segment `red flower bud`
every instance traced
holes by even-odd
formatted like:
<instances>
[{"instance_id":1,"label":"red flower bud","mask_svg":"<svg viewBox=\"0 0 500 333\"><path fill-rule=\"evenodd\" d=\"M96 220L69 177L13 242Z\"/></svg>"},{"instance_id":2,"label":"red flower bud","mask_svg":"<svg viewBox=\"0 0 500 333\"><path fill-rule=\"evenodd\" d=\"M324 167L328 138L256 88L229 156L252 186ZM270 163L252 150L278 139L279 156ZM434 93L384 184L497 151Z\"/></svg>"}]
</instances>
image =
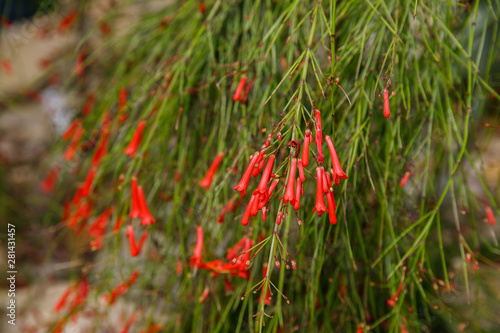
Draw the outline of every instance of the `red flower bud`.
<instances>
[{"instance_id":1,"label":"red flower bud","mask_svg":"<svg viewBox=\"0 0 500 333\"><path fill-rule=\"evenodd\" d=\"M254 192L254 194L258 193L259 194L266 194L267 190L267 185L269 181L272 171L274 164L275 159L275 155L271 155L269 158L265 169L258 187ZM264 160L260 162L263 164Z\"/></svg>"},{"instance_id":2,"label":"red flower bud","mask_svg":"<svg viewBox=\"0 0 500 333\"><path fill-rule=\"evenodd\" d=\"M384 117L389 118L390 116L390 110L389 97L389 93L387 89L385 89L384 92Z\"/></svg>"},{"instance_id":3,"label":"red flower bud","mask_svg":"<svg viewBox=\"0 0 500 333\"><path fill-rule=\"evenodd\" d=\"M346 179L348 178L344 171L342 169L340 162L333 144L330 137L326 135L326 141L328 145L331 157L333 169L334 173L333 180L336 185L338 185L339 179L339 178Z\"/></svg>"},{"instance_id":4,"label":"red flower bud","mask_svg":"<svg viewBox=\"0 0 500 333\"><path fill-rule=\"evenodd\" d=\"M245 76L243 76L238 85L234 95L233 98L233 99L235 102L239 100L245 84L247 80L247 77Z\"/></svg>"},{"instance_id":5,"label":"red flower bud","mask_svg":"<svg viewBox=\"0 0 500 333\"><path fill-rule=\"evenodd\" d=\"M256 163L259 158L260 154L259 152L256 152L253 156L248 166L239 183L233 188L236 190L240 192L241 196L245 196L249 181L250 181L250 177L252 173L254 167Z\"/></svg>"},{"instance_id":6,"label":"red flower bud","mask_svg":"<svg viewBox=\"0 0 500 333\"><path fill-rule=\"evenodd\" d=\"M494 214L491 208L492 207L487 206L485 209L486 215L489 222L491 226L494 226L496 223Z\"/></svg>"},{"instance_id":7,"label":"red flower bud","mask_svg":"<svg viewBox=\"0 0 500 333\"><path fill-rule=\"evenodd\" d=\"M301 182L305 182L306 178L305 177L304 168L303 164L302 159L299 158L298 161L299 179L300 177Z\"/></svg>"},{"instance_id":8,"label":"red flower bud","mask_svg":"<svg viewBox=\"0 0 500 333\"><path fill-rule=\"evenodd\" d=\"M302 153L302 163L304 167L307 167L309 163L309 146L312 139L312 134L310 130L308 128L305 132L304 139L304 141Z\"/></svg>"},{"instance_id":9,"label":"red flower bud","mask_svg":"<svg viewBox=\"0 0 500 333\"><path fill-rule=\"evenodd\" d=\"M400 182L400 187L404 187L408 180L410 176L410 172L408 170L404 175Z\"/></svg>"}]
</instances>

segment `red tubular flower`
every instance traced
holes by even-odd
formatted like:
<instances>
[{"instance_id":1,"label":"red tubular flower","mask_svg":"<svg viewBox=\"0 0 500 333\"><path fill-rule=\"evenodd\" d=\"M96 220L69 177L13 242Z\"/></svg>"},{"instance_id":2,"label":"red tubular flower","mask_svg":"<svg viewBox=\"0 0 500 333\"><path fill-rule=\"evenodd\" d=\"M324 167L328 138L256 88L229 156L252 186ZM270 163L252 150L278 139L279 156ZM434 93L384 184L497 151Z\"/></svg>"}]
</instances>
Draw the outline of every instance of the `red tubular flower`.
<instances>
[{"instance_id":1,"label":"red tubular flower","mask_svg":"<svg viewBox=\"0 0 500 333\"><path fill-rule=\"evenodd\" d=\"M316 211L320 217L323 213L328 211L324 203L323 192L323 184L322 175L324 171L324 169L322 173L322 167L318 167L316 168L317 178L317 185L316 202L315 207L312 212Z\"/></svg>"},{"instance_id":2,"label":"red tubular flower","mask_svg":"<svg viewBox=\"0 0 500 333\"><path fill-rule=\"evenodd\" d=\"M250 200L244 213L241 223L244 227L245 226L248 224L251 214L254 204L254 203L257 199L256 195L252 195Z\"/></svg>"},{"instance_id":3,"label":"red tubular flower","mask_svg":"<svg viewBox=\"0 0 500 333\"><path fill-rule=\"evenodd\" d=\"M247 80L247 77L245 76L243 76L238 85L233 97L233 99L235 102L239 100L245 84Z\"/></svg>"},{"instance_id":4,"label":"red tubular flower","mask_svg":"<svg viewBox=\"0 0 500 333\"><path fill-rule=\"evenodd\" d=\"M257 193L262 195L263 194L265 195L267 191L267 185L269 181L273 168L275 159L275 155L271 155L269 158L265 169L258 187L254 192L255 195ZM263 160L261 163L263 164Z\"/></svg>"},{"instance_id":5,"label":"red tubular flower","mask_svg":"<svg viewBox=\"0 0 500 333\"><path fill-rule=\"evenodd\" d=\"M74 290L74 288L75 287L71 286L67 288L58 301L55 305L54 308L54 310L56 313L60 311L65 305L69 297Z\"/></svg>"},{"instance_id":6,"label":"red tubular flower","mask_svg":"<svg viewBox=\"0 0 500 333\"><path fill-rule=\"evenodd\" d=\"M148 207L146 202L145 197L142 186L138 186L137 189L137 197L139 204L140 209L141 225L147 225L155 223L155 219L151 214Z\"/></svg>"},{"instance_id":7,"label":"red tubular flower","mask_svg":"<svg viewBox=\"0 0 500 333\"><path fill-rule=\"evenodd\" d=\"M255 196L252 207L250 213L251 216L257 216L259 209L259 207L258 209L260 201L259 199L259 195L255 194L252 195Z\"/></svg>"},{"instance_id":8,"label":"red tubular flower","mask_svg":"<svg viewBox=\"0 0 500 333\"><path fill-rule=\"evenodd\" d=\"M2 59L1 64L3 70L7 75L11 75L13 71L12 67L10 63L7 59Z\"/></svg>"},{"instance_id":9,"label":"red tubular flower","mask_svg":"<svg viewBox=\"0 0 500 333\"><path fill-rule=\"evenodd\" d=\"M324 155L322 147L322 134L321 129L320 131L316 131L315 136L315 140L318 152L317 161L320 162L324 162Z\"/></svg>"},{"instance_id":10,"label":"red tubular flower","mask_svg":"<svg viewBox=\"0 0 500 333\"><path fill-rule=\"evenodd\" d=\"M304 167L307 167L309 163L309 147L310 143L312 140L312 134L310 130L308 129L306 129L304 137L304 141L302 153L302 163Z\"/></svg>"},{"instance_id":11,"label":"red tubular flower","mask_svg":"<svg viewBox=\"0 0 500 333\"><path fill-rule=\"evenodd\" d=\"M242 104L246 104L248 101L248 95L252 87L255 80L255 78L253 78L247 85L243 94L243 95L240 96L239 101Z\"/></svg>"},{"instance_id":12,"label":"red tubular flower","mask_svg":"<svg viewBox=\"0 0 500 333\"><path fill-rule=\"evenodd\" d=\"M95 101L95 94L93 93L89 93L87 97L87 100L82 110L83 115L87 116L91 111L94 105Z\"/></svg>"},{"instance_id":13,"label":"red tubular flower","mask_svg":"<svg viewBox=\"0 0 500 333\"><path fill-rule=\"evenodd\" d=\"M294 200L294 196L295 180L296 168L297 160L294 156L292 159L289 176L286 190L285 194L283 198L283 203L285 204Z\"/></svg>"},{"instance_id":14,"label":"red tubular flower","mask_svg":"<svg viewBox=\"0 0 500 333\"><path fill-rule=\"evenodd\" d=\"M46 177L42 182L40 186L42 190L46 193L50 193L53 189L58 177L60 170L60 168L56 166L53 166L49 171Z\"/></svg>"},{"instance_id":15,"label":"red tubular flower","mask_svg":"<svg viewBox=\"0 0 500 333\"><path fill-rule=\"evenodd\" d=\"M293 202L293 206L294 210L298 210L300 207L300 197L302 189L302 186L300 178L297 178L297 183L295 193L295 197Z\"/></svg>"},{"instance_id":16,"label":"red tubular flower","mask_svg":"<svg viewBox=\"0 0 500 333\"><path fill-rule=\"evenodd\" d=\"M79 142L84 132L83 128L79 127L75 130L72 140L64 155L64 158L68 161L72 159L78 147Z\"/></svg>"},{"instance_id":17,"label":"red tubular flower","mask_svg":"<svg viewBox=\"0 0 500 333\"><path fill-rule=\"evenodd\" d=\"M316 131L322 131L321 116L320 111L317 109L315 109L315 127ZM320 139L322 140L322 138ZM322 141L320 142L322 143Z\"/></svg>"},{"instance_id":18,"label":"red tubular flower","mask_svg":"<svg viewBox=\"0 0 500 333\"><path fill-rule=\"evenodd\" d=\"M81 121L78 119L74 119L63 134L62 137L63 140L69 140L74 134L77 128L79 128L81 124Z\"/></svg>"},{"instance_id":19,"label":"red tubular flower","mask_svg":"<svg viewBox=\"0 0 500 333\"><path fill-rule=\"evenodd\" d=\"M339 182L339 178L345 179L349 178L348 177L342 169L340 162L333 144L330 137L326 135L326 141L328 145L331 157L334 174L334 182L337 186Z\"/></svg>"},{"instance_id":20,"label":"red tubular flower","mask_svg":"<svg viewBox=\"0 0 500 333\"><path fill-rule=\"evenodd\" d=\"M203 248L204 238L203 234L203 230L201 226L197 226L197 239L195 247L193 256L190 259L190 265L196 268L198 268L202 265L203 261L202 258Z\"/></svg>"},{"instance_id":21,"label":"red tubular flower","mask_svg":"<svg viewBox=\"0 0 500 333\"><path fill-rule=\"evenodd\" d=\"M210 188L213 178L221 162L224 155L223 153L219 153L214 160L208 170L205 176L199 183L199 185L207 190Z\"/></svg>"},{"instance_id":22,"label":"red tubular flower","mask_svg":"<svg viewBox=\"0 0 500 333\"><path fill-rule=\"evenodd\" d=\"M266 207L263 207L262 210L262 221L266 221L267 219L267 211Z\"/></svg>"},{"instance_id":23,"label":"red tubular flower","mask_svg":"<svg viewBox=\"0 0 500 333\"><path fill-rule=\"evenodd\" d=\"M260 152L256 152L253 156L247 168L240 181L234 188L235 190L239 191L241 196L245 196L249 181L250 181L250 177L252 173L254 167L260 155Z\"/></svg>"},{"instance_id":24,"label":"red tubular flower","mask_svg":"<svg viewBox=\"0 0 500 333\"><path fill-rule=\"evenodd\" d=\"M127 228L127 236L129 239L131 256L134 257L138 255L142 249L148 234L148 230L145 230L142 235L139 241L140 242L136 244L134 231L132 226L129 225Z\"/></svg>"},{"instance_id":25,"label":"red tubular flower","mask_svg":"<svg viewBox=\"0 0 500 333\"><path fill-rule=\"evenodd\" d=\"M130 218L136 218L140 216L141 212L141 205L138 196L138 190L137 181L136 177L132 177L131 182L131 208L130 215L129 213Z\"/></svg>"},{"instance_id":26,"label":"red tubular flower","mask_svg":"<svg viewBox=\"0 0 500 333\"><path fill-rule=\"evenodd\" d=\"M130 142L128 146L125 150L125 154L129 155L133 158L134 157L141 140L142 136L142 133L146 123L145 120L141 120Z\"/></svg>"},{"instance_id":27,"label":"red tubular flower","mask_svg":"<svg viewBox=\"0 0 500 333\"><path fill-rule=\"evenodd\" d=\"M70 29L76 20L78 16L78 14L77 10L70 11L67 15L62 18L59 24L58 29L59 32L63 33Z\"/></svg>"},{"instance_id":28,"label":"red tubular flower","mask_svg":"<svg viewBox=\"0 0 500 333\"><path fill-rule=\"evenodd\" d=\"M97 169L96 167L92 167L87 176L84 183L80 189L82 198L83 197L87 197L89 195L90 191Z\"/></svg>"},{"instance_id":29,"label":"red tubular flower","mask_svg":"<svg viewBox=\"0 0 500 333\"><path fill-rule=\"evenodd\" d=\"M305 182L306 178L305 177L304 168L303 164L302 159L299 158L298 161L299 179L300 177L301 182Z\"/></svg>"},{"instance_id":30,"label":"red tubular flower","mask_svg":"<svg viewBox=\"0 0 500 333\"><path fill-rule=\"evenodd\" d=\"M389 118L390 116L390 110L389 97L389 93L387 89L385 89L384 92L384 117Z\"/></svg>"},{"instance_id":31,"label":"red tubular flower","mask_svg":"<svg viewBox=\"0 0 500 333\"><path fill-rule=\"evenodd\" d=\"M487 206L485 209L486 215L489 222L491 226L494 226L496 223L494 214L490 206Z\"/></svg>"},{"instance_id":32,"label":"red tubular flower","mask_svg":"<svg viewBox=\"0 0 500 333\"><path fill-rule=\"evenodd\" d=\"M324 170L320 171L322 172L323 186L323 192L326 193L330 190L330 188L327 177L328 172L327 172Z\"/></svg>"},{"instance_id":33,"label":"red tubular flower","mask_svg":"<svg viewBox=\"0 0 500 333\"><path fill-rule=\"evenodd\" d=\"M400 182L400 187L404 187L408 180L410 176L410 172L408 170L404 175Z\"/></svg>"},{"instance_id":34,"label":"red tubular flower","mask_svg":"<svg viewBox=\"0 0 500 333\"><path fill-rule=\"evenodd\" d=\"M335 212L336 208L333 191L329 190L326 194L326 195L328 206L329 220L331 224L336 224L337 220Z\"/></svg>"},{"instance_id":35,"label":"red tubular flower","mask_svg":"<svg viewBox=\"0 0 500 333\"><path fill-rule=\"evenodd\" d=\"M279 179L275 179L271 184L268 189L267 194L267 201L270 198L274 190L277 186L279 181Z\"/></svg>"}]
</instances>

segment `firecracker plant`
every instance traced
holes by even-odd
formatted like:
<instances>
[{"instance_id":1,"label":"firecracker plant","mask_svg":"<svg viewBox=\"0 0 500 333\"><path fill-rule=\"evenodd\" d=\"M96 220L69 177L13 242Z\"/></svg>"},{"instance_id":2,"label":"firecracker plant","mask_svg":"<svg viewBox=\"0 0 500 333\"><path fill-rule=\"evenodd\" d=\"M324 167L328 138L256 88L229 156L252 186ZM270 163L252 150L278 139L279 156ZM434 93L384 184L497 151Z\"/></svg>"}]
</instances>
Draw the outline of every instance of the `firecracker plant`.
<instances>
[{"instance_id":1,"label":"firecracker plant","mask_svg":"<svg viewBox=\"0 0 500 333\"><path fill-rule=\"evenodd\" d=\"M80 108L58 145L65 152L54 157L42 187L47 193L76 177L76 188L69 198L67 191L54 191L54 198L65 203L59 234L88 240L82 266L71 273L74 284L55 305L60 319L48 326L58 332L76 316L93 316L96 330L106 325L106 314L118 298L131 303L136 310L119 326L110 331L219 332L289 332L294 330L314 332L399 332L476 330L485 324L499 328L497 296L489 291L482 272L498 266L500 252L495 234L495 217L499 217L498 185L486 180L479 147L498 133L500 118L493 116L487 125L482 119L498 111L498 52L500 44L497 19L500 12L499 1L383 1L361 0L337 1L219 1L179 1L161 10L144 14L131 30L115 32L113 24L121 9L113 7L96 27L88 27L76 51L60 62L74 61L74 71L64 86L83 97ZM53 27L56 34L82 26L90 2L82 2Z\"/></svg>"}]
</instances>

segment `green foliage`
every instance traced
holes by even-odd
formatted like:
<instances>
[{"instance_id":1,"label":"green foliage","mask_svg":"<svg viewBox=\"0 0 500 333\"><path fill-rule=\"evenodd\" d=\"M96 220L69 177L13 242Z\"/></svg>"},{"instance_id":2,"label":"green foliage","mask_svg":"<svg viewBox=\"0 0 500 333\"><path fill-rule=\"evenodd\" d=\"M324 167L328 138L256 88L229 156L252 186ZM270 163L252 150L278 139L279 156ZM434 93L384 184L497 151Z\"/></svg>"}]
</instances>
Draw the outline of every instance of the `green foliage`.
<instances>
[{"instance_id":1,"label":"green foliage","mask_svg":"<svg viewBox=\"0 0 500 333\"><path fill-rule=\"evenodd\" d=\"M376 331L457 331L460 322L478 329L485 320L493 332L500 327L495 307L484 306L494 297L483 277L498 260L499 250L489 226L482 223L487 205L499 216L497 185L486 182L478 147L482 132L495 133L480 124L485 109L498 111L498 99L493 80L498 78L498 3L476 2L470 5L451 1L294 1L207 1L205 14L199 12L200 1L186 1L144 16L131 31L99 47L85 61L91 74L98 74L99 82L80 87L86 92L96 92L96 104L90 115L82 119L87 140L98 130L107 113L111 114L110 150L98 168L92 194L95 217L113 204L115 219L123 215L127 224L139 224L127 218L130 207L130 180L135 175L142 186L156 223L148 227L151 235L139 260L130 258L124 227L118 234L109 229L101 255L92 261L89 279L96 294L106 293L137 268L142 274L129 294L147 322L162 322L165 331L236 332L263 330L268 331L355 332L359 327ZM277 155L275 172L282 176L290 163L288 141L302 141L306 127L313 128L313 107L321 110L324 134L333 137L340 161L349 178L335 187L338 224L330 225L327 214L312 213L316 193L315 168L309 165L297 224L291 207L281 226L274 223L285 189L282 181L266 222L254 217L245 228L239 222L258 179L252 181L242 205L221 224L215 222L229 199L238 200L239 194L233 189L248 164L248 157L260 148L269 133L281 132L283 140L272 139L272 149ZM272 237L252 259L250 280L230 276L234 291L224 291L224 276L211 277L209 272L189 267L197 224L203 227L205 235L204 260L224 259L226 250L245 234L257 242L260 236ZM197 186L218 152L226 153L209 191ZM133 159L123 153L141 119L147 120L139 150ZM232 96L243 74L254 81L246 104L234 102ZM297 270L275 267L273 258L285 249L297 263ZM128 90L125 124L119 123L118 98L120 89ZM90 167L92 152L82 154L78 166L83 180ZM396 92L390 99L391 118L383 117L383 89ZM268 263L268 273L258 294L243 294L261 281L263 263ZM258 296L270 288L275 296L267 307ZM472 312L458 311L464 298L472 300ZM207 286L211 294L201 303L198 299ZM411 175L404 188L399 184L407 170ZM393 307L386 304L402 285ZM175 274L178 259L185 266L181 274ZM480 191L470 189L471 182L482 185ZM288 305L272 285L292 301ZM479 270L472 270L473 263L479 263ZM446 295L458 295L453 302Z\"/></svg>"}]
</instances>

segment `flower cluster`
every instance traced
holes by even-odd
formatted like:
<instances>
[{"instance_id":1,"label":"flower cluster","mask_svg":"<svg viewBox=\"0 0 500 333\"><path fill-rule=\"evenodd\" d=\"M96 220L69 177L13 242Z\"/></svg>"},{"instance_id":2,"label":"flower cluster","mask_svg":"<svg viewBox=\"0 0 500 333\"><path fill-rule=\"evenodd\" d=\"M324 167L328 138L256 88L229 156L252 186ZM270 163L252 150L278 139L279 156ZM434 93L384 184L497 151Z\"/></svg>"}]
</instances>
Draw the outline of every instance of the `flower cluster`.
<instances>
[{"instance_id":1,"label":"flower cluster","mask_svg":"<svg viewBox=\"0 0 500 333\"><path fill-rule=\"evenodd\" d=\"M317 163L316 170L316 203L313 211L320 215L328 211L330 223L335 224L337 220L335 213L336 207L333 190L333 185L338 185L341 179L347 179L347 175L343 170L332 140L329 135L324 137L321 122L321 115L319 110L315 109L313 122L315 130L314 141L313 134L309 128L305 130L302 154L300 154L301 144L295 140L290 141L288 145L294 152L288 159L288 167L286 171L287 181L284 194L280 199L283 203L277 215L276 223L280 224L286 213L287 204L290 203L294 210L299 210L301 203L301 197L304 193L303 185L306 180L304 169L309 165L310 144L315 143L318 152L314 155ZM247 225L251 216L255 216L262 210L262 220L266 221L269 208L269 201L280 179L284 177L272 173L275 163L276 155L271 153L266 159L266 153L270 148L272 135L269 135L261 149L252 155L249 163L241 179L234 189L240 192L240 196L245 196L252 176L257 177L263 169L264 171L258 186L253 192L241 221L241 225ZM323 138L327 142L332 164L331 172L326 170L325 156L323 150ZM325 196L328 206L325 205ZM277 132L278 142L280 139Z\"/></svg>"},{"instance_id":2,"label":"flower cluster","mask_svg":"<svg viewBox=\"0 0 500 333\"><path fill-rule=\"evenodd\" d=\"M190 259L190 265L197 269L203 269L211 271L213 275L228 274L231 276L238 276L247 279L249 278L249 274L248 267L250 263L250 251L253 245L253 241L249 238L245 236L238 241L233 247L229 248L226 258L229 262L224 262L218 259L210 261L203 261L203 251L204 243L203 228L199 225L197 228L197 239L193 255Z\"/></svg>"}]
</instances>

